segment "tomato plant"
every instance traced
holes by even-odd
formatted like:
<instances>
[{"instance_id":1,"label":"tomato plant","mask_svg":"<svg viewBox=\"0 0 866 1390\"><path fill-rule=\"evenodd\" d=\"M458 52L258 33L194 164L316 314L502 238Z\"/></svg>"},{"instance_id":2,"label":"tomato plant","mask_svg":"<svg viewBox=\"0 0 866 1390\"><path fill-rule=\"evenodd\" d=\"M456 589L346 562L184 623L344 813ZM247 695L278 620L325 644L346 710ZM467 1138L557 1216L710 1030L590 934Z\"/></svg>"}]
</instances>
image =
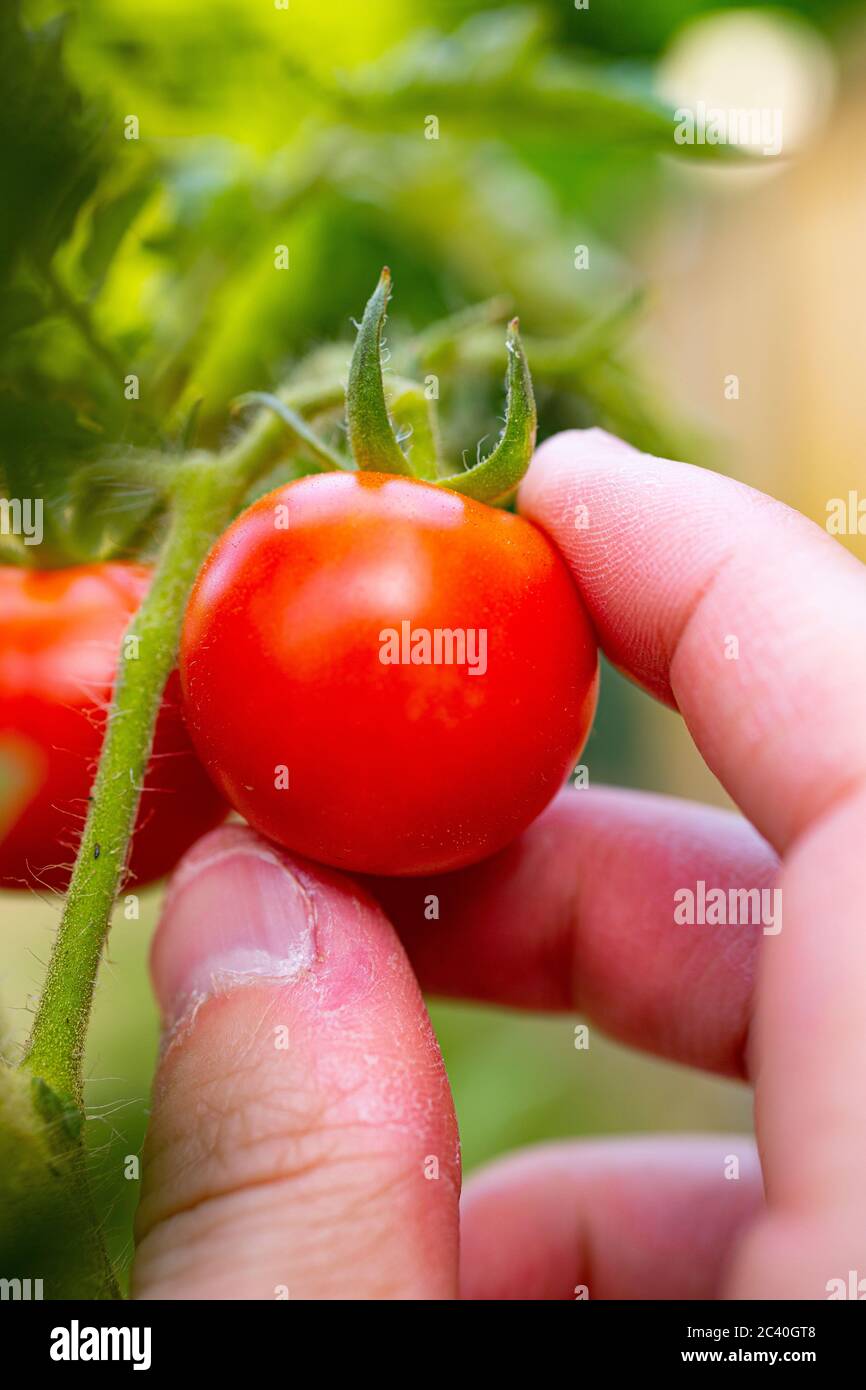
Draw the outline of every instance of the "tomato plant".
<instances>
[{"instance_id":1,"label":"tomato plant","mask_svg":"<svg viewBox=\"0 0 866 1390\"><path fill-rule=\"evenodd\" d=\"M19 769L21 785L13 814L0 840L0 886L7 888L35 886L58 890L66 888L88 806L89 795L102 742L123 631L150 586L151 570L142 564L104 563L41 571L0 565L0 743L8 762ZM158 718L154 745L140 803L130 859L130 883L142 884L164 875L194 840L225 816L227 809L198 763L183 724L176 672L169 681Z\"/></svg>"},{"instance_id":2,"label":"tomato plant","mask_svg":"<svg viewBox=\"0 0 866 1390\"><path fill-rule=\"evenodd\" d=\"M493 450L470 467L450 471L442 457L435 400L417 380L382 372L382 332L391 287L386 269L367 305L352 354L345 399L350 457L312 422L342 399L342 369L236 402L260 407L249 425L216 453L191 448L195 411L171 448L117 455L121 501L136 499L136 515L113 544L134 549L135 529L160 548L157 568L114 561L38 573L7 567L0 602L8 638L0 673L0 774L7 780L4 876L63 886L76 840L78 848L55 944L20 1068L0 1077L27 1141L16 1148L18 1167L63 1174L71 1219L88 1233L86 1281L104 1297L116 1293L115 1276L99 1235L83 1162L83 1059L94 984L116 898L129 866L139 881L158 875L225 810L217 788L263 833L293 849L344 868L404 875L458 867L496 851L530 822L562 784L588 733L597 691L597 653L592 629L564 563L540 531L505 509L528 465L536 437L536 403L516 319L508 326L505 422ZM183 698L194 743L216 785L197 761L176 704L179 647ZM277 490L261 488L287 441L288 460ZM251 487L266 493L244 512Z\"/></svg>"},{"instance_id":3,"label":"tomato plant","mask_svg":"<svg viewBox=\"0 0 866 1390\"><path fill-rule=\"evenodd\" d=\"M458 867L501 848L542 810L568 774L585 740L595 705L597 660L593 633L565 565L540 531L521 518L421 481L371 473L329 473L302 479L265 496L240 516L213 548L190 599L181 645L181 672L187 721L200 755L228 800L258 831L296 851L339 867L386 874L415 874Z\"/></svg>"},{"instance_id":4,"label":"tomato plant","mask_svg":"<svg viewBox=\"0 0 866 1390\"><path fill-rule=\"evenodd\" d=\"M448 468L443 449L489 430L511 296L531 315L531 355L552 427L600 420L654 454L673 454L622 340L640 302L634 268L609 250L630 240L635 203L599 176L599 153L625 151L645 197L668 184L650 170L649 151L671 151L672 112L552 43L534 10L445 20L415 35L408 5L383 24L298 25L282 16L261 44L261 6L231 24L192 28L182 0L157 25L107 21L108 6L81 6L74 26L35 14L55 6L0 5L4 217L0 218L0 562L11 567L0 575L0 885L66 890L53 945L22 1048L0 1063L0 1273L14 1275L20 1249L52 1298L119 1292L105 1237L117 1194L135 1190L126 1171L91 1191L85 1102L89 1020L119 894L162 873L226 809L184 731L177 663L187 601L209 550L251 501L278 488L290 525L274 535L263 503L218 544L188 615L185 654L189 709L215 780L266 833L343 866L421 872L483 856L519 830L557 789L586 734L596 690L595 645L578 597L544 537L506 510L533 452L536 422L531 384L515 321L508 329L507 419L495 448L471 466ZM399 259L407 291L387 354L381 348L390 277L383 274L353 346L347 328L372 256ZM290 129L280 104L254 98L284 72L287 43L294 76ZM565 253L591 210L593 274ZM128 83L131 50L148 76L148 100L138 102ZM116 1133L126 1152L138 1151L137 1104ZM131 630L141 643L136 660L122 634Z\"/></svg>"}]
</instances>

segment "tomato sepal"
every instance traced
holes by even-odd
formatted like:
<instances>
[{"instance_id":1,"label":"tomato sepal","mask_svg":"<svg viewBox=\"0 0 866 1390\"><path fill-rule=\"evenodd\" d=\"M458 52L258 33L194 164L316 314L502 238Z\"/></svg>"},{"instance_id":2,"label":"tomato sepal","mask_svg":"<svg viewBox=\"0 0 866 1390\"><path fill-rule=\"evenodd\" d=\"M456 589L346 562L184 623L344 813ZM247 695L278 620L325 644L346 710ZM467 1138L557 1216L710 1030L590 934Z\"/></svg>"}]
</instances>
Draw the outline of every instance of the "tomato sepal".
<instances>
[{"instance_id":1,"label":"tomato sepal","mask_svg":"<svg viewBox=\"0 0 866 1390\"><path fill-rule=\"evenodd\" d=\"M537 431L537 413L528 362L520 340L518 319L514 318L509 324L507 337L508 365L506 377L506 413L504 427L496 446L488 456L469 469L437 480L437 485L482 502L493 503L503 501L513 494L525 474L534 451Z\"/></svg>"},{"instance_id":2,"label":"tomato sepal","mask_svg":"<svg viewBox=\"0 0 866 1390\"><path fill-rule=\"evenodd\" d=\"M413 470L396 437L386 403L381 361L382 333L391 292L391 277L389 269L385 266L364 311L351 361L346 395L348 434L352 454L359 469L412 477Z\"/></svg>"},{"instance_id":3,"label":"tomato sepal","mask_svg":"<svg viewBox=\"0 0 866 1390\"><path fill-rule=\"evenodd\" d=\"M346 396L348 434L352 455L359 470L425 479L480 502L493 504L510 498L527 470L534 449L537 430L537 413L528 362L520 339L518 318L510 320L507 337L506 408L504 425L494 450L470 468L442 476L438 430L432 403L422 401L429 409L418 411L424 389L401 380L391 392L391 412L385 390L382 360L382 333L391 294L391 276L387 266L366 306L351 361ZM413 435L421 428L415 459L405 453L393 421L402 398L402 413Z\"/></svg>"}]
</instances>

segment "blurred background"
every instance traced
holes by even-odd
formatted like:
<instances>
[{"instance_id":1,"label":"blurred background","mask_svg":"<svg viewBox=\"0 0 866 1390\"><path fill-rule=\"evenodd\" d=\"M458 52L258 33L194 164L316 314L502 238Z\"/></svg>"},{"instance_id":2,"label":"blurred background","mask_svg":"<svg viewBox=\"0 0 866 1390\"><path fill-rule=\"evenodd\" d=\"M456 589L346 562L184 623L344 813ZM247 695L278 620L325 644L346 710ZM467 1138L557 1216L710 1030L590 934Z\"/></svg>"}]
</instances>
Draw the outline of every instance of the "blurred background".
<instances>
[{"instance_id":1,"label":"blurred background","mask_svg":"<svg viewBox=\"0 0 866 1390\"><path fill-rule=\"evenodd\" d=\"M863 486L866 421L863 246L866 242L866 13L854 0L804 0L771 8L678 0L490 4L459 0L329 0L209 0L89 0L86 5L23 4L28 23L50 23L42 68L46 122L16 122L15 43L4 51L4 187L17 189L0 214L3 264L23 237L41 244L44 277L24 271L0 293L0 464L11 477L17 457L42 458L49 472L95 447L149 446L184 423L198 400L197 438L210 445L227 436L232 398L318 368L324 344L345 344L383 263L395 273L388 339L396 354L436 321L498 295L519 311L537 389L542 437L564 427L603 424L644 449L709 465L777 495L825 525L829 502ZM557 1136L666 1129L729 1129L752 1123L744 1089L630 1053L592 1033L588 1051L574 1050L574 1020L511 1015L433 1001L432 1010L455 1092L467 1170L518 1144ZM123 1177L123 1158L141 1149L158 1034L145 963L161 890L148 890L139 922L118 917L100 978L88 1055L90 1130L114 1253L127 1259L137 1184ZM726 803L678 721L606 667L598 719L584 757L591 779ZM494 429L502 408L503 332L482 320L425 346L440 378L444 439L456 459ZM34 895L0 893L0 999L5 1052L16 1055L48 953L58 906ZM677 147L670 111L697 105L782 112L783 153L734 158L722 147ZM117 397L117 363L147 383L136 409ZM274 273L274 246L288 248L289 270ZM866 536L839 539L866 559Z\"/></svg>"}]
</instances>

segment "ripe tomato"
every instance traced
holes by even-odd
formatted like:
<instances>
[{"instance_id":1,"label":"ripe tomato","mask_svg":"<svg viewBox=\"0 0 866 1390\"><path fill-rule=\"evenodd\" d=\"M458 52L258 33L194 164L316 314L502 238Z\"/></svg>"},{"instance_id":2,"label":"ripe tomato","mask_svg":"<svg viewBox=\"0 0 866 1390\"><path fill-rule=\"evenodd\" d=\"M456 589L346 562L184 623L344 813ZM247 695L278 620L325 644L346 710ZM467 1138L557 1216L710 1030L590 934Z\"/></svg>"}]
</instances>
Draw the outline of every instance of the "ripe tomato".
<instances>
[{"instance_id":1,"label":"ripe tomato","mask_svg":"<svg viewBox=\"0 0 866 1390\"><path fill-rule=\"evenodd\" d=\"M6 771L6 795L0 823L0 887L38 886L65 889L83 823L101 744L122 634L148 587L152 571L141 565L111 563L40 572L0 565L0 751ZM140 884L164 875L193 841L223 818L228 811L195 756L183 723L177 672L170 681L158 720L153 757L146 776L130 860L131 882Z\"/></svg>"},{"instance_id":2,"label":"ripe tomato","mask_svg":"<svg viewBox=\"0 0 866 1390\"><path fill-rule=\"evenodd\" d=\"M336 867L402 876L455 868L488 855L509 841L541 811L566 778L588 734L597 694L597 650L591 627L564 563L540 531L521 518L422 482L376 473L334 473L306 477L268 494L240 516L213 548L194 586L182 635L180 667L187 724L202 759L227 799L258 831L293 850Z\"/></svg>"}]
</instances>

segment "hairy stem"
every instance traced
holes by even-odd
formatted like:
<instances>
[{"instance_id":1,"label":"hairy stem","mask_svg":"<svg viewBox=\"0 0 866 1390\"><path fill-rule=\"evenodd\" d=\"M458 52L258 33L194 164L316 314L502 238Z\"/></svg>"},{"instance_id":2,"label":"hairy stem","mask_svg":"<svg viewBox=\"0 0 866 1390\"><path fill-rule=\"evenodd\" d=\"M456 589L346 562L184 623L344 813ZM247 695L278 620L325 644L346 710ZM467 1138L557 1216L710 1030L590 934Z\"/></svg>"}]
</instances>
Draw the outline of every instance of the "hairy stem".
<instances>
[{"instance_id":1,"label":"hairy stem","mask_svg":"<svg viewBox=\"0 0 866 1390\"><path fill-rule=\"evenodd\" d=\"M148 595L131 621L123 641L109 721L84 830L40 1001L22 1064L61 1098L81 1106L83 1055L97 969L124 869L163 691L174 664L186 602L195 577L212 542L229 521L247 486L268 465L280 424L257 424L220 457L194 453L181 460L170 478L171 524Z\"/></svg>"},{"instance_id":2,"label":"hairy stem","mask_svg":"<svg viewBox=\"0 0 866 1390\"><path fill-rule=\"evenodd\" d=\"M192 454L181 460L167 483L171 499L171 526L148 594L131 622L123 640L110 717L83 834L40 1000L22 1064L61 1100L81 1108L83 1056L97 970L124 869L163 690L175 660L183 614L192 583L213 539L225 528L246 489L269 464L284 424L265 415L223 455ZM335 397L334 384L297 398L301 408Z\"/></svg>"},{"instance_id":3,"label":"hairy stem","mask_svg":"<svg viewBox=\"0 0 866 1390\"><path fill-rule=\"evenodd\" d=\"M168 537L148 595L129 625L123 642L112 708L82 840L23 1065L59 1095L80 1106L82 1097L82 1062L96 974L126 860L162 693L172 668L187 595L213 535L227 519L235 484L209 461L191 457L181 465L173 483L174 502Z\"/></svg>"}]
</instances>

